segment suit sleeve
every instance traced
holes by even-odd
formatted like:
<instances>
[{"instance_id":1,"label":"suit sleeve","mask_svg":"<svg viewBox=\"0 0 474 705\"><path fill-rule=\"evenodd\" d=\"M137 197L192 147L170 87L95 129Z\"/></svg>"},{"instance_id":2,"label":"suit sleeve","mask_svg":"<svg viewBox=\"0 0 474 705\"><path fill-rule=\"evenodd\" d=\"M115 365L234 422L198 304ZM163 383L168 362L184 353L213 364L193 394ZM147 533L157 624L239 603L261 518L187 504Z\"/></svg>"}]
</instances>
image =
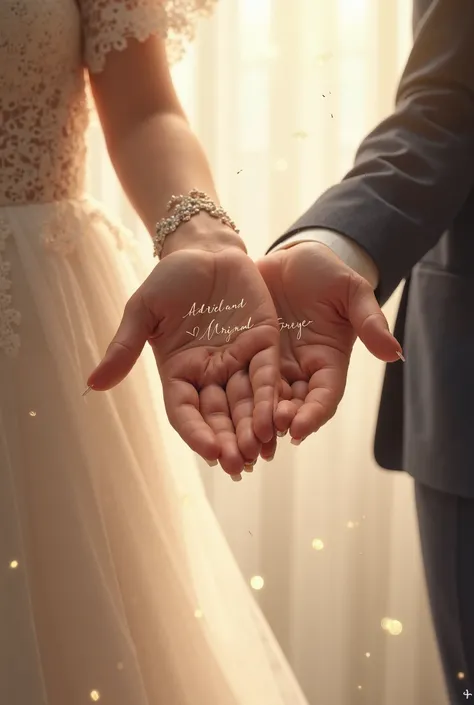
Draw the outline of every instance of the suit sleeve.
<instances>
[{"instance_id":1,"label":"suit sleeve","mask_svg":"<svg viewBox=\"0 0 474 705\"><path fill-rule=\"evenodd\" d=\"M398 88L395 111L369 134L358 149L354 166L340 183L327 190L292 227L277 242L305 229L322 228L333 230L351 238L366 250L378 267L380 279L376 295L382 305L418 261L433 247L458 214L474 185L474 0L432 0L418 27L413 47Z\"/></svg>"}]
</instances>

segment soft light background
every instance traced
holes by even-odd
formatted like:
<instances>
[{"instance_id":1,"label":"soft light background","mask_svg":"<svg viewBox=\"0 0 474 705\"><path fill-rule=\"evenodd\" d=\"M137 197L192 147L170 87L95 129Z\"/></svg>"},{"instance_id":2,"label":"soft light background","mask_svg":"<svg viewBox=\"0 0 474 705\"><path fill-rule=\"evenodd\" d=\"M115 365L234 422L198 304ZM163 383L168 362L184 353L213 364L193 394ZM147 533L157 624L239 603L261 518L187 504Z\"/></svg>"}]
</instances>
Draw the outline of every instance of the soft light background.
<instances>
[{"instance_id":1,"label":"soft light background","mask_svg":"<svg viewBox=\"0 0 474 705\"><path fill-rule=\"evenodd\" d=\"M264 586L254 592L302 684L311 705L421 705L446 705L446 698L426 600L410 478L380 471L372 459L372 440L383 368L361 346L355 349L345 399L332 423L297 449L282 438L274 463L259 462L254 473L239 484L199 461L163 421L169 453L175 463L195 463L230 544L250 585L254 576L263 577ZM396 83L411 43L411 1L401 0L220 0L215 17L202 25L198 41L174 73L181 98L211 160L223 203L240 226L252 257L262 256L267 246L325 189L349 169L358 142L392 107ZM90 132L90 190L130 227L152 252L147 237L123 196L109 163L97 124ZM386 308L392 322L397 301L392 300ZM253 580L254 590L263 581Z\"/></svg>"}]
</instances>

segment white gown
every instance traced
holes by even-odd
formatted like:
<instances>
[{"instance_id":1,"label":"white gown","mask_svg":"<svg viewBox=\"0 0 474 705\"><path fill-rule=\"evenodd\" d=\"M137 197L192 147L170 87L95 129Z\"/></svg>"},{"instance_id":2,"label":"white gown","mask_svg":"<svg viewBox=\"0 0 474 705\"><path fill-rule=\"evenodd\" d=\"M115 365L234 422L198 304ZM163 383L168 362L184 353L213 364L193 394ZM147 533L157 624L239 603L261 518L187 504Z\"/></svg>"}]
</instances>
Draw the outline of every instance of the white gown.
<instances>
[{"instance_id":1,"label":"white gown","mask_svg":"<svg viewBox=\"0 0 474 705\"><path fill-rule=\"evenodd\" d=\"M125 46L128 36L143 40L153 33L169 33L170 50L175 54L191 35L194 21L208 0L0 0L0 705L86 705L89 701L110 705L304 705L306 701L237 567L193 469L166 462L159 434L166 433L166 421L158 425L158 377L149 349L129 377L115 390L82 398L86 377L99 361L120 320L125 302L149 271L132 236L110 220L84 192L85 136L88 120L84 68L100 72L107 51Z\"/></svg>"}]
</instances>

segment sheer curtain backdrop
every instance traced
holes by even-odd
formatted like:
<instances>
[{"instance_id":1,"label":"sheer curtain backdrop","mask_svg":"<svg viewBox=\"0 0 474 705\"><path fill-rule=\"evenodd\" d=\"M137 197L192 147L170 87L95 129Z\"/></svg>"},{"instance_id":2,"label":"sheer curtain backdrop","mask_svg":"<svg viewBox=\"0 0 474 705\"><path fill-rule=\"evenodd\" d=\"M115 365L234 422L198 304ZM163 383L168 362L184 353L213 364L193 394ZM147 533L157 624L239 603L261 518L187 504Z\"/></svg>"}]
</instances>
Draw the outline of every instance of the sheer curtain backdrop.
<instances>
[{"instance_id":1,"label":"sheer curtain backdrop","mask_svg":"<svg viewBox=\"0 0 474 705\"><path fill-rule=\"evenodd\" d=\"M358 345L354 353L345 398L335 418L319 433L295 449L286 438L280 440L277 456L271 465L260 460L254 473L239 484L199 460L169 427L166 442L173 462L193 464L201 475L211 502L243 572L288 657L312 705L446 705L446 698L427 605L410 478L380 471L372 458L372 441L383 366ZM212 163L222 202L240 226L251 256L256 257L325 189L348 170L359 141L392 107L397 80L411 43L411 0L221 0L215 17L201 27L198 40L174 74L182 101ZM149 239L123 195L110 166L97 123L90 130L90 190L136 233L154 266ZM386 308L392 322L397 294Z\"/></svg>"}]
</instances>

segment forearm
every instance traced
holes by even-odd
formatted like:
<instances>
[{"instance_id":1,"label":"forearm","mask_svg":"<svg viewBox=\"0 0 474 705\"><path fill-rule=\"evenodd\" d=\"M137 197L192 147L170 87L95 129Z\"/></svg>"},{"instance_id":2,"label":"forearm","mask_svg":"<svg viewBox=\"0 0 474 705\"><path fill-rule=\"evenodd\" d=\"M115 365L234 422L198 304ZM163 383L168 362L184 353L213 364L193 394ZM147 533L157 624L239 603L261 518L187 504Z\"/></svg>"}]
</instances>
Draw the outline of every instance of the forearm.
<instances>
[{"instance_id":1,"label":"forearm","mask_svg":"<svg viewBox=\"0 0 474 705\"><path fill-rule=\"evenodd\" d=\"M209 165L199 141L192 131L185 117L177 112L156 112L134 125L113 144L109 144L109 154L118 177L131 203L150 234L154 235L156 221L168 215L167 204L172 195L186 194L193 188L203 191L219 206L219 201ZM245 251L245 246L239 235L228 226L204 212L181 224L174 233L166 236L162 257L175 250L195 245L210 249L236 245Z\"/></svg>"}]
</instances>

